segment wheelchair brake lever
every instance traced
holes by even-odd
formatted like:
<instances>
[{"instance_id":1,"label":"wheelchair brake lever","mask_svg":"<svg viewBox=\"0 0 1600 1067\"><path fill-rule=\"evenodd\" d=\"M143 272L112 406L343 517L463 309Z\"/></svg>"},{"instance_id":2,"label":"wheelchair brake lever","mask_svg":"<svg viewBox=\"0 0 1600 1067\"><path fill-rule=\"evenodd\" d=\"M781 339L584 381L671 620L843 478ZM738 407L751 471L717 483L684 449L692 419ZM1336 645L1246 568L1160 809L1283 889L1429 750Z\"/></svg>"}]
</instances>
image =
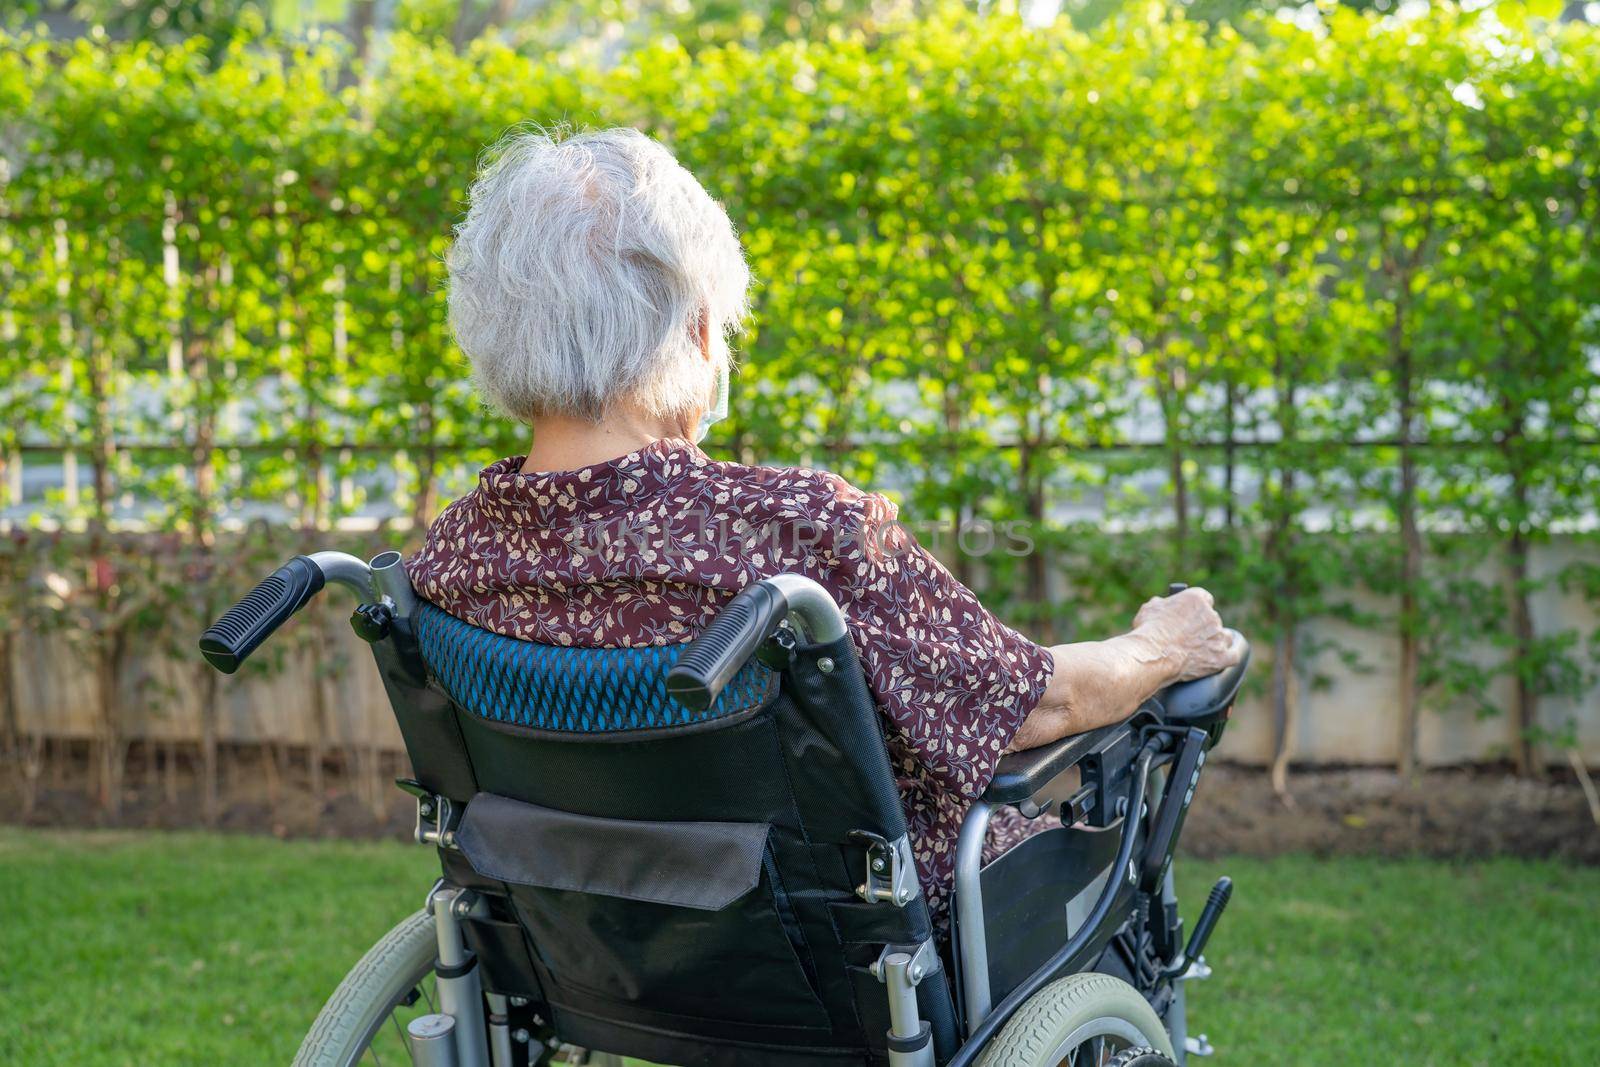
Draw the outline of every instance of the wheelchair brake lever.
<instances>
[{"instance_id":1,"label":"wheelchair brake lever","mask_svg":"<svg viewBox=\"0 0 1600 1067\"><path fill-rule=\"evenodd\" d=\"M1170 980L1181 977L1200 959L1216 925L1231 899L1233 884L1230 877L1222 876L1213 887L1182 956L1173 965L1160 972L1159 979Z\"/></svg>"}]
</instances>

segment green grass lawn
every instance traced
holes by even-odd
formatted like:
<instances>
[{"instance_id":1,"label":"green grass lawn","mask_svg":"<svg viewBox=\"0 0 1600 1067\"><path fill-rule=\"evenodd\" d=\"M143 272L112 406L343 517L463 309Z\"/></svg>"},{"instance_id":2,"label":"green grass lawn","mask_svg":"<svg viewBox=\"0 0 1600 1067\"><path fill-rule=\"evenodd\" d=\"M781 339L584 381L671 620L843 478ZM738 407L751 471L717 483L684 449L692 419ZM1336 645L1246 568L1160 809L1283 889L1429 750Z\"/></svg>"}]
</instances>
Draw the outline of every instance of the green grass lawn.
<instances>
[{"instance_id":1,"label":"green grass lawn","mask_svg":"<svg viewBox=\"0 0 1600 1067\"><path fill-rule=\"evenodd\" d=\"M283 1064L291 1057L307 1024L350 963L393 922L418 906L435 871L425 851L396 844L309 842L186 834L36 832L0 828L0 872L8 891L0 939L0 1062L35 1065ZM1588 1065L1600 1043L1600 870L1505 860L1471 863L1291 858L1198 863L1179 867L1192 918L1211 878L1229 872L1237 882L1233 903L1207 952L1217 976L1192 988L1191 1027L1211 1035L1219 1064Z\"/></svg>"}]
</instances>

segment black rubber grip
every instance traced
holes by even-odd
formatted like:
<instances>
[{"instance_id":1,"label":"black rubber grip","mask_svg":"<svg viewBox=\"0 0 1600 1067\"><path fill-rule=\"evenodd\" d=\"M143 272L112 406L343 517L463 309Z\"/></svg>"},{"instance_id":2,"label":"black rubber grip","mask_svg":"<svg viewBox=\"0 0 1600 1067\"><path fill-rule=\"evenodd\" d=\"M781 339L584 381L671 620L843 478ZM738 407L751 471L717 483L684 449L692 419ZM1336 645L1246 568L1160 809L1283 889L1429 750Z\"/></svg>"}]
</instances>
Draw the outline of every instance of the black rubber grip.
<instances>
[{"instance_id":1,"label":"black rubber grip","mask_svg":"<svg viewBox=\"0 0 1600 1067\"><path fill-rule=\"evenodd\" d=\"M777 589L764 582L759 582L738 593L690 644L667 674L667 688L670 695L685 707L698 711L709 708L727 684L773 633L788 613L787 599Z\"/></svg>"},{"instance_id":2,"label":"black rubber grip","mask_svg":"<svg viewBox=\"0 0 1600 1067\"><path fill-rule=\"evenodd\" d=\"M460 978L470 973L477 965L477 956L469 950L465 950L464 957L459 963L451 965L444 964L436 957L434 961L434 970L438 979L445 980Z\"/></svg>"},{"instance_id":3,"label":"black rubber grip","mask_svg":"<svg viewBox=\"0 0 1600 1067\"><path fill-rule=\"evenodd\" d=\"M200 638L200 648L206 660L223 673L232 674L258 646L324 586L325 578L320 568L309 557L302 555L293 558L264 580L208 628Z\"/></svg>"},{"instance_id":4,"label":"black rubber grip","mask_svg":"<svg viewBox=\"0 0 1600 1067\"><path fill-rule=\"evenodd\" d=\"M1199 958L1203 953L1214 929L1231 898L1233 883L1229 877L1223 876L1216 883L1208 896L1207 902L1197 922L1186 949L1186 955L1191 961Z\"/></svg>"},{"instance_id":5,"label":"black rubber grip","mask_svg":"<svg viewBox=\"0 0 1600 1067\"><path fill-rule=\"evenodd\" d=\"M931 1040L931 1025L929 1021L924 1020L920 1022L918 1034L908 1037L897 1037L891 1029L886 1036L886 1051L907 1054L917 1052L927 1046Z\"/></svg>"}]
</instances>

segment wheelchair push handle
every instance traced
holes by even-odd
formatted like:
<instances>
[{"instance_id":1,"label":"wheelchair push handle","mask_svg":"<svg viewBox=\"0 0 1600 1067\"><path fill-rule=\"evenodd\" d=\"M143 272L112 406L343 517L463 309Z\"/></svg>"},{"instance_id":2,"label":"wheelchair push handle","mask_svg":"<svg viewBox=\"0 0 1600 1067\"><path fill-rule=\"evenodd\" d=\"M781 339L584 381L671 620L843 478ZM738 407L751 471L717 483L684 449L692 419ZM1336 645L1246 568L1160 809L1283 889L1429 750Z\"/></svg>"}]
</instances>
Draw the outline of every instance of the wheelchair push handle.
<instances>
[{"instance_id":1,"label":"wheelchair push handle","mask_svg":"<svg viewBox=\"0 0 1600 1067\"><path fill-rule=\"evenodd\" d=\"M687 708L698 711L709 708L732 678L748 662L786 619L792 620L802 639L815 643L830 643L846 636L844 617L830 594L819 583L799 575L782 574L756 582L740 591L687 647L666 676L668 694Z\"/></svg>"},{"instance_id":2,"label":"wheelchair push handle","mask_svg":"<svg viewBox=\"0 0 1600 1067\"><path fill-rule=\"evenodd\" d=\"M199 643L202 654L214 667L226 674L232 674L259 645L325 586L326 578L321 568L309 556L299 555L286 562L231 607L204 632Z\"/></svg>"},{"instance_id":3,"label":"wheelchair push handle","mask_svg":"<svg viewBox=\"0 0 1600 1067\"><path fill-rule=\"evenodd\" d=\"M691 643L668 672L667 687L669 694L680 703L696 711L708 709L726 685L772 634L787 613L787 605L782 595L762 581L739 592Z\"/></svg>"},{"instance_id":4,"label":"wheelchair push handle","mask_svg":"<svg viewBox=\"0 0 1600 1067\"><path fill-rule=\"evenodd\" d=\"M407 577L403 559L397 551L382 552L369 563L342 552L321 551L308 555L299 555L286 562L213 623L203 634L199 643L203 657L221 672L233 675L246 658L329 582L345 586L364 599L376 595L395 615L408 617L414 613L417 601Z\"/></svg>"}]
</instances>

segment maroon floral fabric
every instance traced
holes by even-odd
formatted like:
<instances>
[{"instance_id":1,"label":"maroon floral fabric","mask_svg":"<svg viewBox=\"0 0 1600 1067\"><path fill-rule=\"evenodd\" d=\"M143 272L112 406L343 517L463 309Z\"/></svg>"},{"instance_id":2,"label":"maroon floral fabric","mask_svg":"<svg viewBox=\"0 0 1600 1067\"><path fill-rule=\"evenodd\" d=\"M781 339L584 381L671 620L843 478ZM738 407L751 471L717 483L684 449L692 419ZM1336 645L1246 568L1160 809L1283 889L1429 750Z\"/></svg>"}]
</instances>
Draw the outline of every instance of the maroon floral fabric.
<instances>
[{"instance_id":1,"label":"maroon floral fabric","mask_svg":"<svg viewBox=\"0 0 1600 1067\"><path fill-rule=\"evenodd\" d=\"M944 923L960 820L991 779L997 761L1050 679L1053 661L1047 651L1000 623L895 521L897 508L885 497L860 491L833 474L807 469L755 467L711 460L686 440L662 440L619 459L567 472L521 474L522 456L501 460L482 470L477 488L445 508L407 569L420 594L443 610L482 629L535 642L561 646L620 647L677 643L691 639L735 593L752 582L784 571L817 579L838 600L882 716L919 870L937 921ZM1006 848L1033 828L1011 809L1002 809L991 824L990 852Z\"/></svg>"}]
</instances>

